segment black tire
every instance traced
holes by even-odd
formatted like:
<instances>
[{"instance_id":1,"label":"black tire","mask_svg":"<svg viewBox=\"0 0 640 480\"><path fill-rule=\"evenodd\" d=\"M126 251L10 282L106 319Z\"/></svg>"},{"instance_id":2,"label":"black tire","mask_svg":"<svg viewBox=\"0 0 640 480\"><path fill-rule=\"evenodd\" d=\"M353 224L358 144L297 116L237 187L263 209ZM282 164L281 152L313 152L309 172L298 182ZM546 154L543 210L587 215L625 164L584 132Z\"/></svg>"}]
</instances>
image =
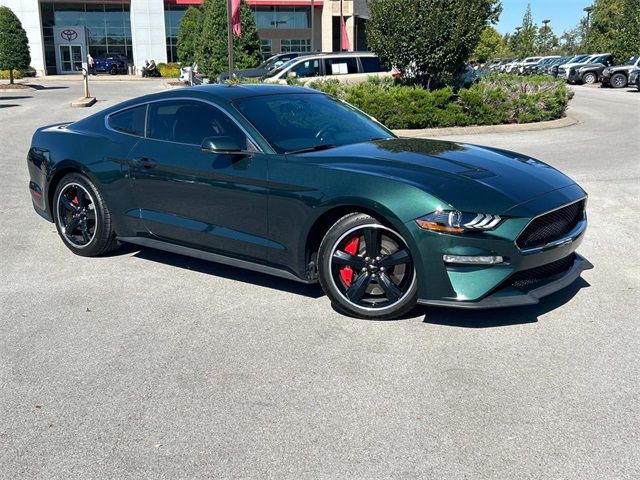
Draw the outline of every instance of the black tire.
<instances>
[{"instance_id":1,"label":"black tire","mask_svg":"<svg viewBox=\"0 0 640 480\"><path fill-rule=\"evenodd\" d=\"M582 82L585 84L592 84L596 83L597 79L597 78L596 74L592 72L589 72L583 75Z\"/></svg>"},{"instance_id":2,"label":"black tire","mask_svg":"<svg viewBox=\"0 0 640 480\"><path fill-rule=\"evenodd\" d=\"M117 75L118 73L118 69L116 65L112 65L109 70L109 73L112 75Z\"/></svg>"},{"instance_id":3,"label":"black tire","mask_svg":"<svg viewBox=\"0 0 640 480\"><path fill-rule=\"evenodd\" d=\"M385 226L370 216L362 213L352 213L338 220L327 232L320 245L318 259L318 273L321 286L336 308L342 312L354 317L379 320L396 318L412 309L417 302L417 276L409 248L403 238L395 231ZM346 252L352 247L351 253Z\"/></svg>"},{"instance_id":4,"label":"black tire","mask_svg":"<svg viewBox=\"0 0 640 480\"><path fill-rule=\"evenodd\" d=\"M625 74L621 73L615 73L615 74L611 76L610 83L610 85L614 88L623 88L627 86L627 78Z\"/></svg>"},{"instance_id":5,"label":"black tire","mask_svg":"<svg viewBox=\"0 0 640 480\"><path fill-rule=\"evenodd\" d=\"M55 224L59 235L67 247L74 253L81 256L91 257L100 255L115 250L119 245L112 224L112 218L109 210L102 196L93 183L84 175L77 173L71 173L62 178L58 185L54 194L52 208Z\"/></svg>"}]
</instances>

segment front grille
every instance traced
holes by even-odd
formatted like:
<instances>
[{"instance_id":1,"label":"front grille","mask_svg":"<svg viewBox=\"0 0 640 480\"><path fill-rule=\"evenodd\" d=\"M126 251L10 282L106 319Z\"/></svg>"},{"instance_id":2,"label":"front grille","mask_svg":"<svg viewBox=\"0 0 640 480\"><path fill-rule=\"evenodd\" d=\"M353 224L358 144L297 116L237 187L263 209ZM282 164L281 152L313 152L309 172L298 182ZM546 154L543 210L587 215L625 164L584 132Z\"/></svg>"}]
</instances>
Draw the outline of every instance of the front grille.
<instances>
[{"instance_id":1,"label":"front grille","mask_svg":"<svg viewBox=\"0 0 640 480\"><path fill-rule=\"evenodd\" d=\"M530 269L518 272L513 275L506 280L502 287L529 288L550 278L567 272L573 265L575 260L575 253L557 261L544 265Z\"/></svg>"},{"instance_id":2,"label":"front grille","mask_svg":"<svg viewBox=\"0 0 640 480\"><path fill-rule=\"evenodd\" d=\"M549 242L560 239L572 231L584 215L584 210L585 200L574 203L548 213L534 219L517 238L516 243L519 248L533 248L545 245Z\"/></svg>"}]
</instances>

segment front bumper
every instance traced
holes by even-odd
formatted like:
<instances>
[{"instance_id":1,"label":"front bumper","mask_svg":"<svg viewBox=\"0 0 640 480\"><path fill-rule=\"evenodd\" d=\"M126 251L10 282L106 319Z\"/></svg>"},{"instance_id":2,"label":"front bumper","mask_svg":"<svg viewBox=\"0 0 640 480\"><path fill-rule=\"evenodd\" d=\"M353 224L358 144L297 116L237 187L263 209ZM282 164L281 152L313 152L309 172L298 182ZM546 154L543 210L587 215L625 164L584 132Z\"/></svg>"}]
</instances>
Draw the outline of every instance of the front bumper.
<instances>
[{"instance_id":1,"label":"front bumper","mask_svg":"<svg viewBox=\"0 0 640 480\"><path fill-rule=\"evenodd\" d=\"M505 214L506 220L493 231L466 235L445 234L422 229L413 221L404 224L409 231L410 247L413 252L418 279L418 296L420 304L450 306L465 308L494 308L499 306L537 304L537 299L564 287L576 279L580 272L592 267L586 260L575 254L584 238L587 226L586 215L578 221L571 231L542 245L529 247L517 247L516 240L533 219L585 199L585 192L576 184L542 196L512 209ZM448 263L444 257L500 257L502 262L489 265L478 264ZM520 282L513 283L522 276L526 277L526 287ZM561 268L548 270L556 264L561 264ZM526 276L535 273L535 281Z\"/></svg>"},{"instance_id":2,"label":"front bumper","mask_svg":"<svg viewBox=\"0 0 640 480\"><path fill-rule=\"evenodd\" d=\"M572 284L580 276L583 271L594 268L592 264L582 256L575 254L575 259L572 267L563 275L558 278L554 278L529 290L523 290L511 287L501 290L478 301L467 301L437 300L419 299L418 304L424 305L459 308L466 309L488 309L531 305L539 303L540 299L565 288Z\"/></svg>"}]
</instances>

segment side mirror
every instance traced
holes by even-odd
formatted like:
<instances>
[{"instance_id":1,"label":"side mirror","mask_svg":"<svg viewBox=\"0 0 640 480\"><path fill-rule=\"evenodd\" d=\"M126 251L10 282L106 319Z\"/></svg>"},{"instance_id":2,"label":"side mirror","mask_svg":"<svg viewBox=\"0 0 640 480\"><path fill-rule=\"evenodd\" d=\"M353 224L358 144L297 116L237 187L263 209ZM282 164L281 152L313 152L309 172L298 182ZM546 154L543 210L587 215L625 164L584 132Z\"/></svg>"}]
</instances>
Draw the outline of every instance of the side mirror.
<instances>
[{"instance_id":1,"label":"side mirror","mask_svg":"<svg viewBox=\"0 0 640 480\"><path fill-rule=\"evenodd\" d=\"M236 139L228 136L217 136L215 137L206 137L201 144L201 149L206 152L222 154L241 154L246 152L246 145L240 145Z\"/></svg>"}]
</instances>

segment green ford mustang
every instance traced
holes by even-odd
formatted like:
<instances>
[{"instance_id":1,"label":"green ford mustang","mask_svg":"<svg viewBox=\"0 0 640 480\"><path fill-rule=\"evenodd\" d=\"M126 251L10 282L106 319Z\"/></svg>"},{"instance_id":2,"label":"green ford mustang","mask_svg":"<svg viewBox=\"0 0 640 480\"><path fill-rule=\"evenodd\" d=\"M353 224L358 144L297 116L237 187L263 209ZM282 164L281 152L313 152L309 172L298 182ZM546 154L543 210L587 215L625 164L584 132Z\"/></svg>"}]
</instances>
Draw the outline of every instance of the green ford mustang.
<instances>
[{"instance_id":1,"label":"green ford mustang","mask_svg":"<svg viewBox=\"0 0 640 480\"><path fill-rule=\"evenodd\" d=\"M367 318L393 318L411 309L416 303L451 307L486 308L532 304L573 282L591 264L575 252L586 230L586 194L573 180L546 164L520 154L485 147L421 139L402 139L357 109L324 94L303 88L273 85L211 86L173 90L132 99L76 122L42 127L35 132L28 155L31 195L36 212L55 224L64 244L77 255L92 256L103 254L126 242L230 264L307 283L319 282L335 306L347 314Z\"/></svg>"}]
</instances>

